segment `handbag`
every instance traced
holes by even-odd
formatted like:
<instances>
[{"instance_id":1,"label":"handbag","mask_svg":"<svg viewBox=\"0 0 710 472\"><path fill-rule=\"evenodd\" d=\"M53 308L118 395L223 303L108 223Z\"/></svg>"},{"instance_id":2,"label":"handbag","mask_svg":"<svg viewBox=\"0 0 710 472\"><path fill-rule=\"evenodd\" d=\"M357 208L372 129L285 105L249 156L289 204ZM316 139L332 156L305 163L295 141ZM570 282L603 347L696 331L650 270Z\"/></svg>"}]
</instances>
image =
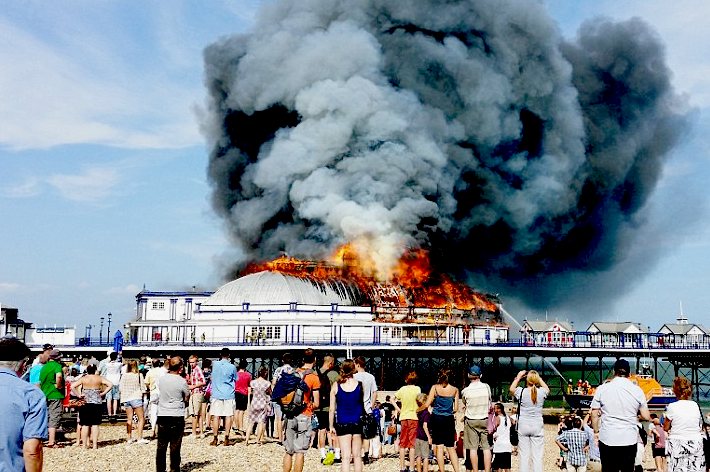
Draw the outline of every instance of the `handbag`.
<instances>
[{"instance_id":1,"label":"handbag","mask_svg":"<svg viewBox=\"0 0 710 472\"><path fill-rule=\"evenodd\" d=\"M363 407L360 418L360 422L362 426L362 435L363 439L372 439L377 436L378 430L378 426L376 421L372 414L367 413Z\"/></svg>"},{"instance_id":2,"label":"handbag","mask_svg":"<svg viewBox=\"0 0 710 472\"><path fill-rule=\"evenodd\" d=\"M387 429L387 434L390 436L395 436L397 431L397 427L395 423L393 423L389 425Z\"/></svg>"},{"instance_id":3,"label":"handbag","mask_svg":"<svg viewBox=\"0 0 710 472\"><path fill-rule=\"evenodd\" d=\"M490 435L494 434L497 428L495 411L493 405L490 405L489 408L487 420L487 431L489 435Z\"/></svg>"}]
</instances>

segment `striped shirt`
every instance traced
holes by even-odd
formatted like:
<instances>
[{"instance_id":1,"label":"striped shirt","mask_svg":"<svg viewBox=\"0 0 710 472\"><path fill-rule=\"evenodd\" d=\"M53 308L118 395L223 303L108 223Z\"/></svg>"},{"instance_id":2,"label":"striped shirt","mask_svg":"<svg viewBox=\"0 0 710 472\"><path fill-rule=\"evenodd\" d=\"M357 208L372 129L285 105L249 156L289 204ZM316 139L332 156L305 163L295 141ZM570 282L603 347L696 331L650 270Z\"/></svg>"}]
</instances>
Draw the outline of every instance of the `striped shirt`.
<instances>
[{"instance_id":1,"label":"striped shirt","mask_svg":"<svg viewBox=\"0 0 710 472\"><path fill-rule=\"evenodd\" d=\"M587 464L587 457L584 448L590 443L586 432L576 428L563 431L556 439L570 450L567 453L567 462L574 466L582 466Z\"/></svg>"}]
</instances>

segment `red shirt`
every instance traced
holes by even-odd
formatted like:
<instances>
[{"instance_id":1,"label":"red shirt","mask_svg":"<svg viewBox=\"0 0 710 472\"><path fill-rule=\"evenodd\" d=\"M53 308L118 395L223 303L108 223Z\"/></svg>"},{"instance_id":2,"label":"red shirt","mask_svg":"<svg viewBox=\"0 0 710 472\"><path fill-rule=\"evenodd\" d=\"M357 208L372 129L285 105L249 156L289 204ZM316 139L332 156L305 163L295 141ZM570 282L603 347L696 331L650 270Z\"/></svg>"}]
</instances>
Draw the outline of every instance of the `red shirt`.
<instances>
[{"instance_id":1,"label":"red shirt","mask_svg":"<svg viewBox=\"0 0 710 472\"><path fill-rule=\"evenodd\" d=\"M250 383L252 379L252 375L248 372L244 371L239 371L237 374L237 379L235 382L235 392L244 395L248 395L248 390Z\"/></svg>"},{"instance_id":2,"label":"red shirt","mask_svg":"<svg viewBox=\"0 0 710 472\"><path fill-rule=\"evenodd\" d=\"M302 414L308 416L312 416L314 408L313 409L312 392L319 390L321 385L320 380L317 373L314 371L305 376L304 381L309 386L309 391L305 393L304 397L304 401L307 405L305 409ZM303 369L296 370L302 375Z\"/></svg>"}]
</instances>

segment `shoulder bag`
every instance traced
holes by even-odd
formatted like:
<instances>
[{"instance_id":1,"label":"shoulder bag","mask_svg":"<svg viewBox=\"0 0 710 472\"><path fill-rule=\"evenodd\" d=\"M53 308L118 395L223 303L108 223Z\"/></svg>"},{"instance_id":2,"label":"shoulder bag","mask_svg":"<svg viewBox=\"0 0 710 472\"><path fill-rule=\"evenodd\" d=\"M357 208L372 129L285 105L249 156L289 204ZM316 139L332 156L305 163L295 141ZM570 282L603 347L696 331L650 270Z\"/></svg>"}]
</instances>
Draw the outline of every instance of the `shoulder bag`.
<instances>
[{"instance_id":1,"label":"shoulder bag","mask_svg":"<svg viewBox=\"0 0 710 472\"><path fill-rule=\"evenodd\" d=\"M524 386L520 394L517 405L517 416L516 421L514 427L510 427L510 441L511 445L516 446L519 444L519 440L518 427L520 419L520 409L521 401L524 390Z\"/></svg>"}]
</instances>

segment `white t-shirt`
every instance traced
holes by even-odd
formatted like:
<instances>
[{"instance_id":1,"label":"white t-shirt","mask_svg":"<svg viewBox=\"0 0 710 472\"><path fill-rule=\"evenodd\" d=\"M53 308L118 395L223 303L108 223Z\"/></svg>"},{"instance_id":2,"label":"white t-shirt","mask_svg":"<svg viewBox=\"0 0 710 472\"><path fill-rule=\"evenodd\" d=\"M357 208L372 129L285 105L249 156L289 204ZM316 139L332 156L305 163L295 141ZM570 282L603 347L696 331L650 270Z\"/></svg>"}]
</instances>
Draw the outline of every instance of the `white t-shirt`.
<instances>
[{"instance_id":1,"label":"white t-shirt","mask_svg":"<svg viewBox=\"0 0 710 472\"><path fill-rule=\"evenodd\" d=\"M367 413L372 413L372 405L373 397L377 390L376 380L374 376L367 372L356 372L353 377L356 380L363 383L363 391L364 403L365 409Z\"/></svg>"},{"instance_id":2,"label":"white t-shirt","mask_svg":"<svg viewBox=\"0 0 710 472\"><path fill-rule=\"evenodd\" d=\"M680 400L670 404L666 407L665 418L672 420L671 428L668 434L668 439L698 440L702 440L701 427L701 420L700 411L697 404L693 401L689 400Z\"/></svg>"},{"instance_id":3,"label":"white t-shirt","mask_svg":"<svg viewBox=\"0 0 710 472\"><path fill-rule=\"evenodd\" d=\"M113 385L118 386L121 378L122 363L118 361L111 361L107 363L105 369L106 373L105 375L106 379L110 381Z\"/></svg>"},{"instance_id":4,"label":"white t-shirt","mask_svg":"<svg viewBox=\"0 0 710 472\"><path fill-rule=\"evenodd\" d=\"M610 381L598 387L591 403L591 409L597 409L601 410L599 441L608 446L625 446L637 444L638 434L638 421L637 416L640 408L647 407L645 395L640 387L624 377L616 377Z\"/></svg>"},{"instance_id":5,"label":"white t-shirt","mask_svg":"<svg viewBox=\"0 0 710 472\"><path fill-rule=\"evenodd\" d=\"M550 391L540 387L536 387L537 393L536 403L532 403L532 392L531 387L525 385L525 387L517 387L514 394L515 399L520 400L520 409L518 413L522 421L530 420L541 421L542 417L544 402Z\"/></svg>"}]
</instances>

